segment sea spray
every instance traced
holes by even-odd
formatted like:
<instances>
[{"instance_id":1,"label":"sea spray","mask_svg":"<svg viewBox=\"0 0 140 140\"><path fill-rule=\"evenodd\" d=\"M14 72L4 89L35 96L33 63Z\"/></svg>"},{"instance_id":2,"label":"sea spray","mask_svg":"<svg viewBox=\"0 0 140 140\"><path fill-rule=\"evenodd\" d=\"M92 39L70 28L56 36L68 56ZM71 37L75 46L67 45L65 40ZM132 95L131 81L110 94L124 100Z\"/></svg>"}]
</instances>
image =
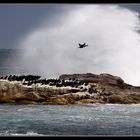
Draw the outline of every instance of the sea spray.
<instances>
[{"instance_id":1,"label":"sea spray","mask_svg":"<svg viewBox=\"0 0 140 140\"><path fill-rule=\"evenodd\" d=\"M64 8L63 13L59 13L54 17L50 20L50 24L46 24L46 19L35 29L31 31L19 42L18 46L22 49L20 57L16 59L15 65L20 65L20 69L15 68L15 72L20 73L31 73L38 74L47 78L56 77L64 73L104 73L108 73L122 77L126 82L135 85L140 85L140 81L139 79L140 75L139 71L140 67L140 63L138 62L140 55L139 56L140 48L140 37L138 32L139 28L139 17L138 13L116 5L98 5L90 4L92 5L85 4L87 5L77 5L61 6ZM81 49L78 48L78 43L86 43L89 45L85 48Z\"/></svg>"}]
</instances>

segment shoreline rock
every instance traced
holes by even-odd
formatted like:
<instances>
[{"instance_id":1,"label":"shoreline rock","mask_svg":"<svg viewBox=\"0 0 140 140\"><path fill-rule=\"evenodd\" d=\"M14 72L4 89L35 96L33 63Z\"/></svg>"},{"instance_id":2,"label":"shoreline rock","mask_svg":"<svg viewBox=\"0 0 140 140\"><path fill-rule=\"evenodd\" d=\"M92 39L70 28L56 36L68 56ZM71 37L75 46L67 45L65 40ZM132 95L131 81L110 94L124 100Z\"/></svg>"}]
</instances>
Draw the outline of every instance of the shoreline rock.
<instances>
[{"instance_id":1,"label":"shoreline rock","mask_svg":"<svg viewBox=\"0 0 140 140\"><path fill-rule=\"evenodd\" d=\"M56 105L77 104L89 104L100 103L104 104L106 103L110 103L127 104L140 103L140 87L138 87L125 83L124 80L119 77L108 74L102 74L98 75L89 73L85 74L65 74L60 76L59 79L65 81L71 81L82 82L83 84L76 87L70 86L57 87L56 85L50 86L52 85L40 85L34 84L29 86L25 85L20 81L12 81L0 79L0 103L21 104L42 104L47 105L52 104Z\"/></svg>"}]
</instances>

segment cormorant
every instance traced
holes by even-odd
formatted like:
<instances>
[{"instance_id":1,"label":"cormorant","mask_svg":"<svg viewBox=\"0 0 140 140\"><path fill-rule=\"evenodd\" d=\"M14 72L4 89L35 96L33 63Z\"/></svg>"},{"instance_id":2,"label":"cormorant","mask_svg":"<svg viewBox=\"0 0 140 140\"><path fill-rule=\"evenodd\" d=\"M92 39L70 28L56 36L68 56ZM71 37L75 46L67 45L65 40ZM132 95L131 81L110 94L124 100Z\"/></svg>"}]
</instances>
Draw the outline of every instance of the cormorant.
<instances>
[{"instance_id":1,"label":"cormorant","mask_svg":"<svg viewBox=\"0 0 140 140\"><path fill-rule=\"evenodd\" d=\"M83 48L87 46L89 46L85 44L87 43L81 44L79 42L79 48Z\"/></svg>"}]
</instances>

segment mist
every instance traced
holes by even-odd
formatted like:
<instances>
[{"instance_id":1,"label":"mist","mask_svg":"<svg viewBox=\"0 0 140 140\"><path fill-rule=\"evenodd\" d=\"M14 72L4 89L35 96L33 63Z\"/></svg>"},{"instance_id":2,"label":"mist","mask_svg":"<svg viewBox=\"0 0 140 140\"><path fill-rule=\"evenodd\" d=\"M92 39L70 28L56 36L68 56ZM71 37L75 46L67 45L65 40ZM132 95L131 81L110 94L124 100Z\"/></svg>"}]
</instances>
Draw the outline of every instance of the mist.
<instances>
[{"instance_id":1,"label":"mist","mask_svg":"<svg viewBox=\"0 0 140 140\"><path fill-rule=\"evenodd\" d=\"M18 59L17 57L15 64L20 66L20 68L15 70L17 73L24 74L30 73L33 74L37 74L49 78L59 77L62 74L85 73L95 73L93 74L108 73L113 75L120 76L127 83L135 85L140 85L140 36L138 32L139 30L139 15L138 13L122 7L115 5L89 5L76 5L68 6L64 7L63 13L59 13L52 17L47 20L47 16L44 20L36 29L30 31L21 39L19 41L17 45L22 50L21 55ZM78 43L86 43L89 45L87 47L80 49Z\"/></svg>"}]
</instances>

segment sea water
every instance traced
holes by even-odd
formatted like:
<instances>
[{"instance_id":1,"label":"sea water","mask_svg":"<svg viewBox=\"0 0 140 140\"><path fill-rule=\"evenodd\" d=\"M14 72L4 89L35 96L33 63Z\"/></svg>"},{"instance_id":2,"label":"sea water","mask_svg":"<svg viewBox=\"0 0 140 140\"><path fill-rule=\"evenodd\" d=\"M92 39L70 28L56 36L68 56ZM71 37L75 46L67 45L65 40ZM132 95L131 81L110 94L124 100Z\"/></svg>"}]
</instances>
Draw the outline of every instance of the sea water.
<instances>
[{"instance_id":1,"label":"sea water","mask_svg":"<svg viewBox=\"0 0 140 140\"><path fill-rule=\"evenodd\" d=\"M0 136L10 136L8 135L16 136L26 135L27 136L60 136L65 135L63 136L69 135L73 136L78 135L83 135L87 136L94 135L125 135L129 136L134 135L140 135L140 105L138 104L125 105L119 104L98 104L76 105L16 105L0 104Z\"/></svg>"}]
</instances>

